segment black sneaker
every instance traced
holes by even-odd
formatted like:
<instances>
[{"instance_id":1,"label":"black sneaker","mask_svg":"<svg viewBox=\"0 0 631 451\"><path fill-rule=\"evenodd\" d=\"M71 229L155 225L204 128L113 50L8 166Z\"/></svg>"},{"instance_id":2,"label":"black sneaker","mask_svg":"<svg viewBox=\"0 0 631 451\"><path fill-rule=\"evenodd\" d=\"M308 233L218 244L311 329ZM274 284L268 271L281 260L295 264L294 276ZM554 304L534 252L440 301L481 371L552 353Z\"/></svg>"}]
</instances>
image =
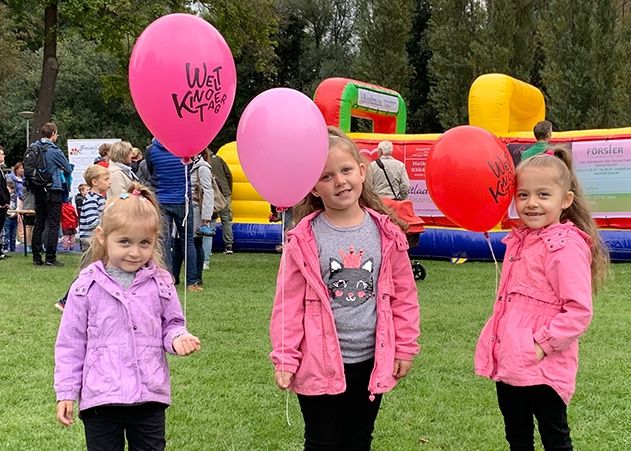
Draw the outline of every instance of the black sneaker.
<instances>
[{"instance_id":1,"label":"black sneaker","mask_svg":"<svg viewBox=\"0 0 631 451\"><path fill-rule=\"evenodd\" d=\"M225 247L224 254L233 254L232 244L226 244Z\"/></svg>"},{"instance_id":2,"label":"black sneaker","mask_svg":"<svg viewBox=\"0 0 631 451\"><path fill-rule=\"evenodd\" d=\"M46 261L45 264L46 266L50 266L61 267L66 265L62 262L58 260L55 260L51 261Z\"/></svg>"},{"instance_id":3,"label":"black sneaker","mask_svg":"<svg viewBox=\"0 0 631 451\"><path fill-rule=\"evenodd\" d=\"M37 266L41 266L45 264L44 263L42 260L34 260L33 263L33 265Z\"/></svg>"}]
</instances>

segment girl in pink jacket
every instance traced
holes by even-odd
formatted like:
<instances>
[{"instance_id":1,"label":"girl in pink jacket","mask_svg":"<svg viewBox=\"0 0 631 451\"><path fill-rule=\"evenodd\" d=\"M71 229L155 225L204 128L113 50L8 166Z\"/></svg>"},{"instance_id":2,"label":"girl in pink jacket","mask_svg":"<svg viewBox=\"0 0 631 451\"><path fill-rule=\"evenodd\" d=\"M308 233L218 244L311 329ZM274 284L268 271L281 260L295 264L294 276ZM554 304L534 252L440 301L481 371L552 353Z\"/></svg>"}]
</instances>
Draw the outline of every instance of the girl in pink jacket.
<instances>
[{"instance_id":1,"label":"girl in pink jacket","mask_svg":"<svg viewBox=\"0 0 631 451\"><path fill-rule=\"evenodd\" d=\"M496 380L498 403L504 419L506 437L511 449L534 450L534 416L537 421L544 449L571 450L572 446L565 408L574 392L578 363L578 338L586 331L592 316L592 293L603 283L608 263L608 257L573 169L570 151L564 147L554 147L545 153L523 160L516 169L516 185L515 204L520 219L524 225L513 230L503 241L507 245L499 288L492 315L481 332L475 355L476 374Z\"/></svg>"},{"instance_id":2,"label":"girl in pink jacket","mask_svg":"<svg viewBox=\"0 0 631 451\"><path fill-rule=\"evenodd\" d=\"M394 224L377 196L366 183L366 168L354 143L338 129L330 128L328 157L321 177L308 196L294 208L296 227L289 232L280 267L270 329L273 350L270 355L275 367L275 379L278 387L296 392L305 424L305 449L369 450L382 394L392 389L409 371L415 354L419 353L419 307L415 282L407 253L408 243L400 226Z\"/></svg>"},{"instance_id":3,"label":"girl in pink jacket","mask_svg":"<svg viewBox=\"0 0 631 451\"><path fill-rule=\"evenodd\" d=\"M169 373L165 352L186 356L200 348L200 340L187 332L179 301L169 273L164 268L159 250L161 215L155 197L148 189L137 183L132 183L129 191L110 201L84 259L82 272L71 287L60 325L55 348L55 366L54 383L57 400L57 418L66 427L73 423L74 402L78 402L88 449L124 449L126 436L130 449L165 449L165 408L171 403Z\"/></svg>"}]
</instances>

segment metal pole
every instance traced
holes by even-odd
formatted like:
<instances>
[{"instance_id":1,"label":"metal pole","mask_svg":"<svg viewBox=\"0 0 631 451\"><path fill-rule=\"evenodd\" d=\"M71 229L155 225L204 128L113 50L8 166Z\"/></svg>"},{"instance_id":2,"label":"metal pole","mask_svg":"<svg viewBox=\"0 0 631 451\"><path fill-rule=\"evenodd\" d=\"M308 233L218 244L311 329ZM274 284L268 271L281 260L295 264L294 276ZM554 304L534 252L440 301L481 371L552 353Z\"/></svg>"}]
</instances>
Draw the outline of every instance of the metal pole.
<instances>
[{"instance_id":1,"label":"metal pole","mask_svg":"<svg viewBox=\"0 0 631 451\"><path fill-rule=\"evenodd\" d=\"M26 119L26 148L28 148L29 144L29 119Z\"/></svg>"}]
</instances>

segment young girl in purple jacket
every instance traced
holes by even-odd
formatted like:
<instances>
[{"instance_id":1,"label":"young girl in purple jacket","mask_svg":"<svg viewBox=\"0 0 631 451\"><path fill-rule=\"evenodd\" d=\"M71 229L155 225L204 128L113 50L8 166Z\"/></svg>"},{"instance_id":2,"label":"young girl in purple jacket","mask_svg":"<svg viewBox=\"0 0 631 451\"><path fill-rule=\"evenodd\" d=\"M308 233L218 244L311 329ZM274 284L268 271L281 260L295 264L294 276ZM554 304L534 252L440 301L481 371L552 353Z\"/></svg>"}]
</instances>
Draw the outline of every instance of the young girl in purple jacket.
<instances>
[{"instance_id":1,"label":"young girl in purple jacket","mask_svg":"<svg viewBox=\"0 0 631 451\"><path fill-rule=\"evenodd\" d=\"M512 450L534 450L534 416L545 449L571 450L572 446L565 408L574 392L578 361L578 338L586 331L592 316L592 295L603 283L607 269L608 257L573 169L570 151L564 147L554 147L543 153L522 161L516 169L515 205L523 226L514 229L503 241L507 245L499 289L492 315L483 329L477 345L475 360L476 373L496 381L498 403L504 419L506 438Z\"/></svg>"},{"instance_id":2,"label":"young girl in purple jacket","mask_svg":"<svg viewBox=\"0 0 631 451\"><path fill-rule=\"evenodd\" d=\"M184 356L200 349L200 340L187 332L179 301L169 273L164 268L159 244L161 225L161 217L157 201L150 191L138 183L132 183L129 191L115 198L104 211L100 225L84 258L80 275L71 287L59 329L55 349L55 366L54 383L57 401L57 418L64 426L72 425L74 404L79 403L79 416L84 421L87 450L124 450L126 435L129 449L165 449L165 408L171 403L169 373L165 352Z\"/></svg>"},{"instance_id":3,"label":"young girl in purple jacket","mask_svg":"<svg viewBox=\"0 0 631 451\"><path fill-rule=\"evenodd\" d=\"M305 424L305 449L370 450L372 434L382 395L394 387L397 380L406 376L419 349L419 307L416 286L407 252L408 244L401 227L392 222L380 200L366 182L366 167L355 144L338 129L330 128L328 157L321 177L308 196L294 208L296 227L289 232L283 252L270 328L273 350L270 355L275 367L275 379L278 387L296 392Z\"/></svg>"}]
</instances>

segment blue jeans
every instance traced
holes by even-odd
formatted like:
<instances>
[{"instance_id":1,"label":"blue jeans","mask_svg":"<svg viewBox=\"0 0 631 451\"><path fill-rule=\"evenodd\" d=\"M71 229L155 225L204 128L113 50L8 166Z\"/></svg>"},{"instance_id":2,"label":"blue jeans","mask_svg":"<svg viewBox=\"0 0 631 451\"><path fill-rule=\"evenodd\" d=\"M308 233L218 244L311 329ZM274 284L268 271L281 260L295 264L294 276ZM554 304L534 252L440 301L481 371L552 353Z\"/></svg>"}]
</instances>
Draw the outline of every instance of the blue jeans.
<instances>
[{"instance_id":1,"label":"blue jeans","mask_svg":"<svg viewBox=\"0 0 631 451\"><path fill-rule=\"evenodd\" d=\"M186 286L191 285L201 282L197 276L196 259L196 254L193 242L193 218L192 207L190 210L187 219L188 235L185 235L185 228L183 224L185 213L185 204L160 204L164 220L164 240L165 262L175 280L179 282L179 277L182 263L184 258L184 251L185 245L187 254L186 263ZM174 240L173 235L174 226L177 232Z\"/></svg>"},{"instance_id":2,"label":"blue jeans","mask_svg":"<svg viewBox=\"0 0 631 451\"><path fill-rule=\"evenodd\" d=\"M208 264L210 263L210 257L212 254L212 249L213 237L211 236L203 236L202 244L203 246L204 258L204 262Z\"/></svg>"},{"instance_id":3,"label":"blue jeans","mask_svg":"<svg viewBox=\"0 0 631 451\"><path fill-rule=\"evenodd\" d=\"M18 223L17 217L7 217L5 222L3 236L4 234L4 249L11 252L15 252L16 244L16 238Z\"/></svg>"}]
</instances>

